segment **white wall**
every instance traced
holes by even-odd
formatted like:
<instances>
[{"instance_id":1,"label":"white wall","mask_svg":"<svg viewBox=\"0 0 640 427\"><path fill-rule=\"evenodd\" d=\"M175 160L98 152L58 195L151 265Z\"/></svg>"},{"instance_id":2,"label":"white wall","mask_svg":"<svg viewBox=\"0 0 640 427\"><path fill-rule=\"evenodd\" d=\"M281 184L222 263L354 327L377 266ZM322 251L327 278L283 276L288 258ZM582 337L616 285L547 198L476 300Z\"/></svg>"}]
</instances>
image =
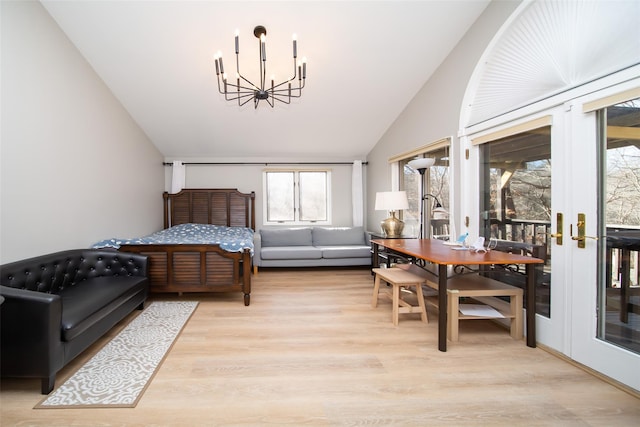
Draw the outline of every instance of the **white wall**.
<instances>
[{"instance_id":1,"label":"white wall","mask_svg":"<svg viewBox=\"0 0 640 427\"><path fill-rule=\"evenodd\" d=\"M262 228L263 222L263 190L262 174L264 170L278 168L300 168L304 167L315 168L329 168L332 172L332 226L352 226L352 198L351 186L352 166L339 164L323 166L308 165L300 166L293 165L273 166L266 166L264 163L271 162L279 162L285 160L271 159L178 159L171 158L166 161L180 160L184 162L222 162L226 163L241 162L251 163L264 162L259 165L186 165L186 188L236 188L243 193L256 192L256 229ZM293 160L289 159L285 161L302 162L319 162L352 163L354 159L334 159L301 158ZM165 172L165 189L170 190L171 184L172 166L167 166ZM366 165L364 168L363 176L366 172Z\"/></svg>"},{"instance_id":2,"label":"white wall","mask_svg":"<svg viewBox=\"0 0 640 427\"><path fill-rule=\"evenodd\" d=\"M515 1L492 1L454 49L383 136L367 157L369 164L367 171L367 222L369 230L377 230L377 224L386 216L385 212L374 210L375 192L380 191L389 191L391 187L391 172L388 159L394 155L400 154L446 137L453 137L453 155L459 155L459 149L457 136L462 102L467 85L478 60L493 37L521 1ZM451 213L456 231L461 229L461 220L466 214L460 211ZM460 182L455 182L452 196L458 196L461 192L458 187ZM460 201L454 198L452 207L460 206ZM460 157L452 159L460 165Z\"/></svg>"},{"instance_id":3,"label":"white wall","mask_svg":"<svg viewBox=\"0 0 640 427\"><path fill-rule=\"evenodd\" d=\"M16 2L2 1L0 5L2 46L1 59L1 107L0 182L1 194L0 217L0 263L76 247L88 247L94 242L105 238L135 236L157 230L162 226L163 157L127 113L41 5L33 1Z\"/></svg>"}]
</instances>

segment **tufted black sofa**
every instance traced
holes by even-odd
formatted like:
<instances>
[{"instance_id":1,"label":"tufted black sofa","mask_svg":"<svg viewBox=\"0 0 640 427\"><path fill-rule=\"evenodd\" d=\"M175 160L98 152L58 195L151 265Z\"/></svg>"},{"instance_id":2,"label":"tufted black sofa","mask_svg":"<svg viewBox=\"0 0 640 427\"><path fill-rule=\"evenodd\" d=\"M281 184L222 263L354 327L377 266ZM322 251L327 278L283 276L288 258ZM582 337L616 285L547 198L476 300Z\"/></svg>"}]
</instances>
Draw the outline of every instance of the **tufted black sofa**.
<instances>
[{"instance_id":1,"label":"tufted black sofa","mask_svg":"<svg viewBox=\"0 0 640 427\"><path fill-rule=\"evenodd\" d=\"M0 370L2 377L21 377L40 378L42 382L42 394L48 394L53 390L56 373L136 308L142 309L148 295L147 256L107 250L75 249L36 257L0 266L0 294L6 300L0 305L1 353Z\"/></svg>"}]
</instances>

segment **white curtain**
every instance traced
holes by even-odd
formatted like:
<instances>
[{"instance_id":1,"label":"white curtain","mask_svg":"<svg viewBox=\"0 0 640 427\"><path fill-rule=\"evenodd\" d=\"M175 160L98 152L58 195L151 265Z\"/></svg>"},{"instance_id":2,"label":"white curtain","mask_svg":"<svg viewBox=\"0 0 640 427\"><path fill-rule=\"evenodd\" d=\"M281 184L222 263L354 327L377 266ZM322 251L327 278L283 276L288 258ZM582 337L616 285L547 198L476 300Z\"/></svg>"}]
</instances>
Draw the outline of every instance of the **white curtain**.
<instances>
[{"instance_id":1,"label":"white curtain","mask_svg":"<svg viewBox=\"0 0 640 427\"><path fill-rule=\"evenodd\" d=\"M363 226L364 219L363 212L363 207L364 203L363 198L363 186L362 161L357 160L353 162L352 175L352 204L353 222L353 226Z\"/></svg>"},{"instance_id":2,"label":"white curtain","mask_svg":"<svg viewBox=\"0 0 640 427\"><path fill-rule=\"evenodd\" d=\"M186 175L185 166L182 161L174 161L173 164L171 189L171 193L177 193L181 191L185 186Z\"/></svg>"}]
</instances>

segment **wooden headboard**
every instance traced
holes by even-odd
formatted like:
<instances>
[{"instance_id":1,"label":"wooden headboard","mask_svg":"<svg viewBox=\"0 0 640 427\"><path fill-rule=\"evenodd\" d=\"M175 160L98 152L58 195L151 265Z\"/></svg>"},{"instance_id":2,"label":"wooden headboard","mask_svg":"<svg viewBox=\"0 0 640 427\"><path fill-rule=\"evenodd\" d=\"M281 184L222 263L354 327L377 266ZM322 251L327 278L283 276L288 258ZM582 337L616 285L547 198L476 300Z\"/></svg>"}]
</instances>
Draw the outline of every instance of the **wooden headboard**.
<instances>
[{"instance_id":1,"label":"wooden headboard","mask_svg":"<svg viewBox=\"0 0 640 427\"><path fill-rule=\"evenodd\" d=\"M186 223L194 223L244 227L248 227L255 230L255 191L248 194L240 192L236 189L184 189L178 193L172 194L163 192L164 208L164 228Z\"/></svg>"}]
</instances>

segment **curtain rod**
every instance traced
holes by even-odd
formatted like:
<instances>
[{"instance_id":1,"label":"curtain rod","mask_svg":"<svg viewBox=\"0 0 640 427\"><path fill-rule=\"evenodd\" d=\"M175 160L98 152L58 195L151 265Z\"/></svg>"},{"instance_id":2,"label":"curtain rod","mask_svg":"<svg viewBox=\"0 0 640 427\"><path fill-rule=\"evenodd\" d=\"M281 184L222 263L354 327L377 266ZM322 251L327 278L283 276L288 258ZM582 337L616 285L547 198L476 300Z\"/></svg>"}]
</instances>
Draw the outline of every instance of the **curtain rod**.
<instances>
[{"instance_id":1,"label":"curtain rod","mask_svg":"<svg viewBox=\"0 0 640 427\"><path fill-rule=\"evenodd\" d=\"M183 165L262 165L266 166L273 165L353 165L353 162L184 162ZM163 166L171 166L174 164L171 162L163 162ZM366 165L369 163L363 161L361 165Z\"/></svg>"}]
</instances>

